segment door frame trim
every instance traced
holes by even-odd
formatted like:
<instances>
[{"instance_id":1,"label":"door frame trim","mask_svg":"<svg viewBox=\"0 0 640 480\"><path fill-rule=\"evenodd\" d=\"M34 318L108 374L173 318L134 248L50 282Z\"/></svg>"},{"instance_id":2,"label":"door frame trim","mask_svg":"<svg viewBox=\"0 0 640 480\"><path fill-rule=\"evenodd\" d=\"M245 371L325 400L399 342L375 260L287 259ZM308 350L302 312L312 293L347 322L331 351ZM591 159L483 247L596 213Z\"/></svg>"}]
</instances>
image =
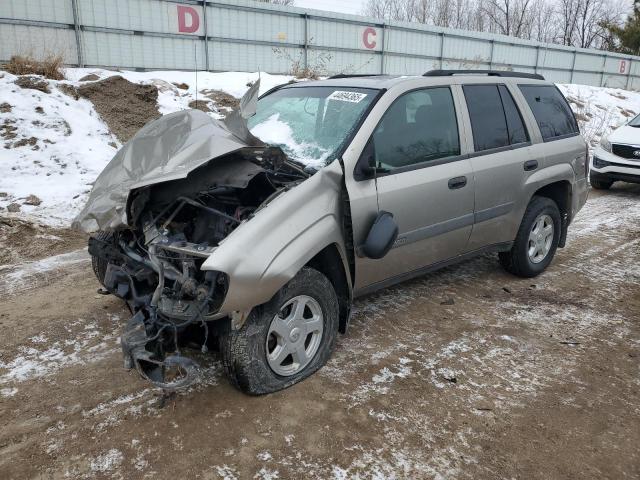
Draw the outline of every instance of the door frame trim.
<instances>
[{"instance_id":1,"label":"door frame trim","mask_svg":"<svg viewBox=\"0 0 640 480\"><path fill-rule=\"evenodd\" d=\"M514 242L510 241L491 245L442 261L380 281L354 291L354 298L370 294L376 291L426 274L476 257L488 253L505 252L511 250Z\"/></svg>"},{"instance_id":2,"label":"door frame trim","mask_svg":"<svg viewBox=\"0 0 640 480\"><path fill-rule=\"evenodd\" d=\"M396 248L402 246L407 245L421 241L473 225L474 221L474 213L470 213L464 215L416 229L399 235L392 248Z\"/></svg>"},{"instance_id":3,"label":"door frame trim","mask_svg":"<svg viewBox=\"0 0 640 480\"><path fill-rule=\"evenodd\" d=\"M509 202L504 204L499 205L475 212L474 215L474 222L475 224L490 220L498 217L506 215L514 208L515 202Z\"/></svg>"}]
</instances>

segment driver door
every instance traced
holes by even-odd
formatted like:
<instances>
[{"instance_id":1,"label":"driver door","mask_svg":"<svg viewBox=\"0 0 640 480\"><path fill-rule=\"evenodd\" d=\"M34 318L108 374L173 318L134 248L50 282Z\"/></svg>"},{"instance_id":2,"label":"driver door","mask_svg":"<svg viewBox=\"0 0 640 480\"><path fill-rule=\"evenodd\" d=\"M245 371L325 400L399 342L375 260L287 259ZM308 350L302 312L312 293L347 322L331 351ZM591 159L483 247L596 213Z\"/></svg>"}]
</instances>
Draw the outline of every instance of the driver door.
<instances>
[{"instance_id":1,"label":"driver door","mask_svg":"<svg viewBox=\"0 0 640 480\"><path fill-rule=\"evenodd\" d=\"M369 198L368 202L378 202L379 208L392 213L399 228L399 234L394 246L384 258L376 260L359 257L356 261L356 290L372 290L380 286L419 274L421 270L462 254L468 242L473 227L474 199L474 178L470 160L461 155L458 113L456 109L453 94L449 87L434 87L407 92L396 99L387 110L374 132L365 151L373 154L377 165L388 171L377 174L377 179L361 180L365 182L377 182L377 198Z\"/></svg>"}]
</instances>

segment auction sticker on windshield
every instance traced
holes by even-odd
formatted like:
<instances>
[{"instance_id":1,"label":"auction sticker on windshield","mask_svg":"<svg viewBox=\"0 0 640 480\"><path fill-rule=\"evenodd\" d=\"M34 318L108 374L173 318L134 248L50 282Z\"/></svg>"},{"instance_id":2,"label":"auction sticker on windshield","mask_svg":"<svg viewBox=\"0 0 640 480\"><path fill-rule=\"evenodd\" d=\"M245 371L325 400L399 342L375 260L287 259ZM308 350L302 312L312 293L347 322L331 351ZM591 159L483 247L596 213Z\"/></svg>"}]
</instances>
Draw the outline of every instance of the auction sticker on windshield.
<instances>
[{"instance_id":1,"label":"auction sticker on windshield","mask_svg":"<svg viewBox=\"0 0 640 480\"><path fill-rule=\"evenodd\" d=\"M349 102L354 103L358 103L364 99L368 94L363 93L348 91L335 91L327 98L330 100L335 100Z\"/></svg>"}]
</instances>

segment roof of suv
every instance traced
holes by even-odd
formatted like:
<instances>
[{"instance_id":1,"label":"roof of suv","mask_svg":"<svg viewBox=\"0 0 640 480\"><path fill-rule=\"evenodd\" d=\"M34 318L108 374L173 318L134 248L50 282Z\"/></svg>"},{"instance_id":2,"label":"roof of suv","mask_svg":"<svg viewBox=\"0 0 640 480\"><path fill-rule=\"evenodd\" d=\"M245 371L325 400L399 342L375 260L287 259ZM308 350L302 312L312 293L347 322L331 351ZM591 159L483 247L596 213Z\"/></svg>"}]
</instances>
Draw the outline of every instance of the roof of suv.
<instances>
[{"instance_id":1,"label":"roof of suv","mask_svg":"<svg viewBox=\"0 0 640 480\"><path fill-rule=\"evenodd\" d=\"M406 81L418 78L424 78L426 82L430 79L440 79L439 83L441 84L443 78L451 78L453 83L476 83L480 80L507 81L523 81L535 83L549 83L540 75L522 73L518 72L496 71L451 70L449 71L432 71L422 76L414 75L409 76L391 75L365 75L361 76L357 75L339 75L326 79L307 82L300 82L289 86L319 86L352 87L380 89L387 89Z\"/></svg>"}]
</instances>

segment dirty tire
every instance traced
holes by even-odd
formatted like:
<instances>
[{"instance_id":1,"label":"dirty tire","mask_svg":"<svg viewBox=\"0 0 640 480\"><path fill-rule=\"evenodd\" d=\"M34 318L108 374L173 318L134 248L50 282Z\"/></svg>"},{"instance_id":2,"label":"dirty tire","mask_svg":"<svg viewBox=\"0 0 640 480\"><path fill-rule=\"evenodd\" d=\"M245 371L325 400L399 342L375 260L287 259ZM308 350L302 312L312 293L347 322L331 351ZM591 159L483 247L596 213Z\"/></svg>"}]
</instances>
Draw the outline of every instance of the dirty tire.
<instances>
[{"instance_id":1,"label":"dirty tire","mask_svg":"<svg viewBox=\"0 0 640 480\"><path fill-rule=\"evenodd\" d=\"M308 377L325 365L334 349L339 321L338 298L332 285L325 275L312 268L305 267L268 302L253 309L242 328L236 331L230 329L220 336L220 349L225 371L233 386L250 395L262 395L282 390ZM272 320L289 300L300 295L312 297L321 307L323 319L323 328L321 340L318 349L309 364L291 376L281 376L275 373L268 364L266 342Z\"/></svg>"},{"instance_id":2,"label":"dirty tire","mask_svg":"<svg viewBox=\"0 0 640 480\"><path fill-rule=\"evenodd\" d=\"M591 178L590 179L590 183L593 188L599 190L607 190L612 186L613 182L613 181L602 180L598 180Z\"/></svg>"},{"instance_id":3,"label":"dirty tire","mask_svg":"<svg viewBox=\"0 0 640 480\"><path fill-rule=\"evenodd\" d=\"M558 245L561 232L561 217L557 204L550 198L534 196L528 206L524 215L513 246L510 251L499 253L500 263L506 271L520 277L529 278L537 276L544 271L553 259ZM539 263L533 263L530 259L528 254L529 236L534 223L538 217L545 214L550 216L553 221L554 230L551 247L545 258Z\"/></svg>"},{"instance_id":4,"label":"dirty tire","mask_svg":"<svg viewBox=\"0 0 640 480\"><path fill-rule=\"evenodd\" d=\"M94 273L100 284L104 286L104 281L107 267L108 263L106 260L96 257L92 255L92 266ZM114 241L114 234L109 232L99 231L93 237L97 239L102 241L109 242Z\"/></svg>"}]
</instances>

